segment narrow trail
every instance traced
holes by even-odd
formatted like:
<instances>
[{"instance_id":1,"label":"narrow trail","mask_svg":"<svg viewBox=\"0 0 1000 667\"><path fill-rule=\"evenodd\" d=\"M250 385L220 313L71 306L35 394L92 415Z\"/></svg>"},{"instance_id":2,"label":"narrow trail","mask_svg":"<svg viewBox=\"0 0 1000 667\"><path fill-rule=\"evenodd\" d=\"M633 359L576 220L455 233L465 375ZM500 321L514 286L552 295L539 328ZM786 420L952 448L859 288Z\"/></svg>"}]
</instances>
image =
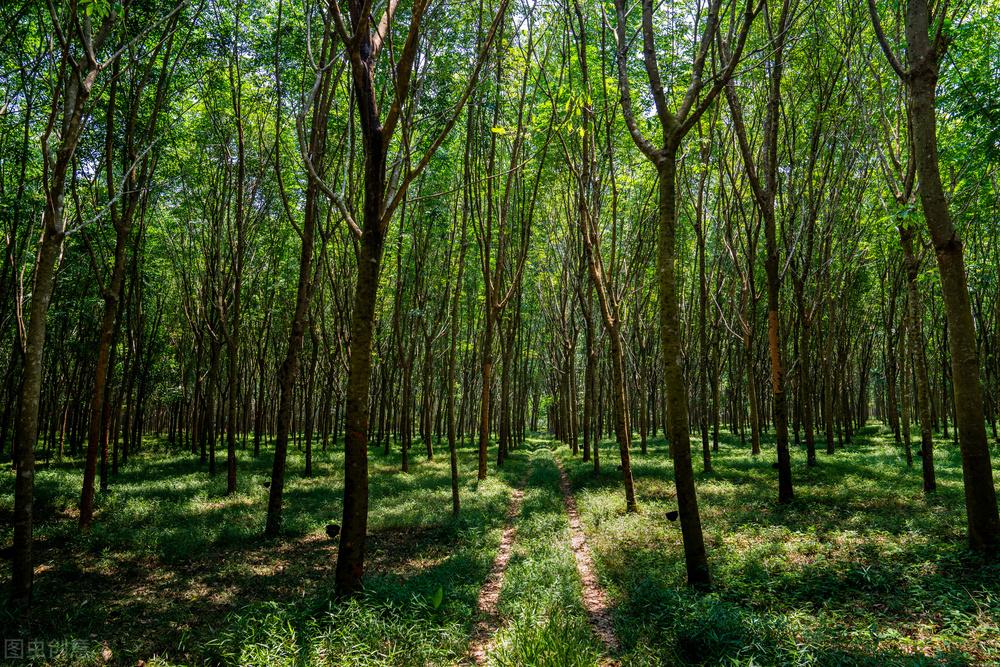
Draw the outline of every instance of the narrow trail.
<instances>
[{"instance_id":1,"label":"narrow trail","mask_svg":"<svg viewBox=\"0 0 1000 667\"><path fill-rule=\"evenodd\" d=\"M568 516L571 533L571 547L575 557L577 568L582 584L582 598L593 632L603 643L609 652L616 652L620 645L615 632L607 597L597 580L593 562L580 519L578 510L572 492L568 476L559 458L553 457L559 472L561 489ZM604 665L613 665L618 663L605 660Z\"/></svg>"},{"instance_id":2,"label":"narrow trail","mask_svg":"<svg viewBox=\"0 0 1000 667\"><path fill-rule=\"evenodd\" d=\"M510 559L517 530L516 520L520 512L524 494L523 480L513 492L507 514L505 526L499 546L489 574L480 590L477 605L477 610L481 619L476 625L468 653L476 665L486 665L488 651L493 638L499 628L498 601L508 563Z\"/></svg>"}]
</instances>

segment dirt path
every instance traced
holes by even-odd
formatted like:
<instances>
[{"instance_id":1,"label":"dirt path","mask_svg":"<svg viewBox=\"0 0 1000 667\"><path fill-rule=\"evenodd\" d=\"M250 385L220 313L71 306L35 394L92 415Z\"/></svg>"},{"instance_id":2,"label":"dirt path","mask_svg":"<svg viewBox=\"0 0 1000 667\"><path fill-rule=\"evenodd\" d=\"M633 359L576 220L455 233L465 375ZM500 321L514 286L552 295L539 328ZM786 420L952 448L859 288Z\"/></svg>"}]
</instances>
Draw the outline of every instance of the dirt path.
<instances>
[{"instance_id":1,"label":"dirt path","mask_svg":"<svg viewBox=\"0 0 1000 667\"><path fill-rule=\"evenodd\" d=\"M494 635L499 628L499 617L497 611L497 605L506 569L511 556L513 545L517 530L516 520L521 508L524 493L523 483L514 490L508 509L505 526L499 546L489 574L479 593L477 609L481 619L476 625L470 645L469 654L476 665L485 665L487 653Z\"/></svg>"},{"instance_id":2,"label":"dirt path","mask_svg":"<svg viewBox=\"0 0 1000 667\"><path fill-rule=\"evenodd\" d=\"M606 595L597 580L592 559L566 472L558 457L553 457L559 470L560 486L566 507L571 531L571 545L575 556L577 568L582 584L582 599L593 631L604 644L609 652L615 652L619 647L619 641L615 634ZM605 665L617 664L613 662L604 662Z\"/></svg>"}]
</instances>

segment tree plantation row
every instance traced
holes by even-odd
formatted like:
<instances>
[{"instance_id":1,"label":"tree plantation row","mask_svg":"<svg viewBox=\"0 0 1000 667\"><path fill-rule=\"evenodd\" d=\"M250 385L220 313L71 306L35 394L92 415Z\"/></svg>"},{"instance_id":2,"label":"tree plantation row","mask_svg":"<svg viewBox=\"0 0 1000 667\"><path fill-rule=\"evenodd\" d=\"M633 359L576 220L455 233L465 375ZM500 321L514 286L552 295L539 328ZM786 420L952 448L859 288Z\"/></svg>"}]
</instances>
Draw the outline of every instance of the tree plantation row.
<instances>
[{"instance_id":1,"label":"tree plantation row","mask_svg":"<svg viewBox=\"0 0 1000 667\"><path fill-rule=\"evenodd\" d=\"M937 490L935 445L960 452L968 547L992 555L1000 546L1000 527L990 453L1000 418L1000 54L1000 4L968 0L700 0L584 2L580 0L181 0L15 0L0 7L0 214L5 242L0 281L0 451L13 465L11 606L31 600L36 469L77 461L79 529L85 531L108 517L101 501L136 457L179 452L237 493L244 456L274 455L260 533L281 537L290 477L312 477L317 453L343 450L343 499L334 582L339 596L361 591L369 536L369 455L392 456L400 472L440 456L449 461L452 513L461 513L466 477L489 478L536 433L548 432L598 472L614 468L623 511L642 511L631 459L659 436L667 438L688 583L707 588L712 580L695 475L709 472L726 433L751 457L771 447L777 461L760 493L776 504L792 503L809 468L827 465L872 422L883 424L927 495ZM459 466L460 448L477 447L476 469Z\"/></svg>"}]
</instances>

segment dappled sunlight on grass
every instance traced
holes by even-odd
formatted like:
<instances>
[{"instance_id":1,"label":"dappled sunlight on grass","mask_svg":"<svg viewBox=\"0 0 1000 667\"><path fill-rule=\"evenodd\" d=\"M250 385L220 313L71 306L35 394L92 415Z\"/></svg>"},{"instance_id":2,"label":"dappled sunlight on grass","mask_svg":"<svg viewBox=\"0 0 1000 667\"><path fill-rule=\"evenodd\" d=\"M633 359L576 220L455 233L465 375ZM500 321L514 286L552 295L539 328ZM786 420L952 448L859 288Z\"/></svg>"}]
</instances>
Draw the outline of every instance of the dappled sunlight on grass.
<instances>
[{"instance_id":1,"label":"dappled sunlight on grass","mask_svg":"<svg viewBox=\"0 0 1000 667\"><path fill-rule=\"evenodd\" d=\"M291 448L286 479L284 536L275 542L262 537L272 457L241 457L237 494L226 497L224 467L214 478L188 454L142 453L126 464L106 495L98 494L96 523L88 533L79 534L74 521L80 481L80 467L66 463L39 468L36 490L42 511L36 528L38 568L34 625L18 630L44 640L94 638L106 641L119 663L176 664L181 663L382 665L451 664L465 652L478 593L498 543L515 470L476 482L474 448L460 449L462 515L452 518L447 455L430 462L414 451L410 475L397 472L397 454L384 456L373 446L366 592L361 599L342 603L332 597L336 543L325 536L324 525L341 519L342 451L314 451L314 477L303 478L303 453ZM5 479L0 513L9 514L12 479ZM427 602L439 587L444 594L437 609ZM10 541L9 522L0 531L1 540ZM4 626L14 628L14 618L4 616Z\"/></svg>"},{"instance_id":2,"label":"dappled sunlight on grass","mask_svg":"<svg viewBox=\"0 0 1000 667\"><path fill-rule=\"evenodd\" d=\"M962 664L1000 661L1000 567L965 549L965 522L960 457L952 442L938 442L935 454L939 491L928 498L922 493L919 460L908 470L902 452L883 431L869 427L830 457L819 444L819 466L806 468L804 447L792 450L796 500L779 507L772 440L765 438L762 455L754 457L732 437L726 437L713 457L714 473L697 472L700 507L714 580L713 592L705 596L687 590L679 524L667 520L665 512L676 509L670 458L662 440L652 442L648 456L633 452L635 480L641 514L625 516L619 474L605 467L600 478L564 448L558 452L568 466L600 574L616 606L616 623L628 654L622 664L735 663L776 664ZM606 443L605 463L612 461L610 443Z\"/></svg>"},{"instance_id":3,"label":"dappled sunlight on grass","mask_svg":"<svg viewBox=\"0 0 1000 667\"><path fill-rule=\"evenodd\" d=\"M597 664L600 650L590 628L580 595L581 586L573 553L569 548L570 538L569 526L558 484L558 472L546 442L530 453L530 464L512 557L505 576L499 602L499 612L506 624L496 633L488 664L506 667L529 665L552 667L592 666Z\"/></svg>"},{"instance_id":4,"label":"dappled sunlight on grass","mask_svg":"<svg viewBox=\"0 0 1000 667\"><path fill-rule=\"evenodd\" d=\"M350 602L332 596L337 543L326 537L324 526L342 516L341 451L314 451L315 476L304 478L302 452L289 452L283 538L269 541L262 536L271 459L242 456L237 494L226 497L224 470L214 478L189 455L146 452L129 462L98 502L97 522L89 533L79 534L75 522L81 470L68 462L40 468L38 475L36 618L25 632L42 640L92 638L104 641L118 663L268 665L452 665L463 660L477 615L477 598L499 544L514 484L524 482L524 498L498 604L500 625L487 657L492 665L596 665L603 651L588 625L553 455L565 461L600 579L613 609L623 665L744 664L895 665L1000 662L1000 567L967 551L960 460L953 444L941 442L936 451L939 492L928 498L922 494L919 465L907 470L900 449L876 429L867 429L832 457L820 451L818 467L806 468L804 450L793 451L795 502L779 507L771 439L757 458L728 436L714 457L714 473L695 472L715 586L709 595L687 590L679 525L666 517L676 506L671 464L663 440L652 440L646 457L635 448L633 460L640 514L627 514L613 443L603 443L601 474L547 438L533 438L485 481L476 480L476 449L471 443L459 450L462 514L451 516L449 463L442 446L432 462L415 446L408 475L400 472L398 454L371 447L371 504L365 593ZM0 514L10 516L10 475L1 480ZM104 659L92 650L76 663L94 664ZM0 540L11 541L8 521L0 529Z\"/></svg>"}]
</instances>

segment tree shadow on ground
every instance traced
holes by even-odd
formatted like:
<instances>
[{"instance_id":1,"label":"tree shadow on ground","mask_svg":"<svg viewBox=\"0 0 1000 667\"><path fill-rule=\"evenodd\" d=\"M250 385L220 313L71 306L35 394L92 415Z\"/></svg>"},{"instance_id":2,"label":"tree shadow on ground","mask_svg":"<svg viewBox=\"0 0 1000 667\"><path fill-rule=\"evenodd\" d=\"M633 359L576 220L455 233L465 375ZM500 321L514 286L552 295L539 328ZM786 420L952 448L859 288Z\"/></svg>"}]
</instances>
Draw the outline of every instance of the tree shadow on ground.
<instances>
[{"instance_id":1,"label":"tree shadow on ground","mask_svg":"<svg viewBox=\"0 0 1000 667\"><path fill-rule=\"evenodd\" d=\"M830 457L818 442L819 465L807 468L803 451L793 453L794 502L778 506L774 453L766 437L761 456L755 457L731 435L723 435L720 451L713 453L714 472L696 472L700 510L714 578L714 592L705 596L687 590L679 524L665 517L676 505L671 459L663 439L651 441L648 455L633 454L633 465L641 515L627 515L619 509L620 485L592 478L589 467L562 450L602 578L611 595L626 652L622 664L740 663L769 664L985 664L1000 659L1000 565L967 550L960 454L950 443L936 443L937 493L927 496L922 492L919 458L907 469L901 448L883 430L865 429Z\"/></svg>"},{"instance_id":2,"label":"tree shadow on ground","mask_svg":"<svg viewBox=\"0 0 1000 667\"><path fill-rule=\"evenodd\" d=\"M262 537L270 456L248 461L240 470L240 486L235 496L223 496L225 479L212 478L195 462L140 456L114 479L113 493L102 499L95 526L87 533L78 533L73 510L41 513L35 557L37 566L32 618L27 624L5 607L0 619L5 635L49 641L83 638L107 643L117 664L132 664L160 654L182 662L203 662L215 640L236 623L242 610L265 604L275 606L309 628L343 605L333 597L337 543L322 530L328 521L340 521L342 496L341 484L330 476L310 478L288 475L285 499L285 533L274 541ZM448 593L439 622L456 627L470 626L479 586L489 569L510 490L508 481L522 466L516 461L475 494L477 483L463 480L463 513L452 518L447 462L416 463L412 475L387 474L387 459L372 451L373 468L382 472L372 475L365 603L369 609L419 605L440 586ZM70 465L42 477L39 494L55 505L71 502L80 474ZM463 471L474 468L474 450L460 451ZM294 467L302 464L291 452ZM5 595L8 580L0 580Z\"/></svg>"}]
</instances>

